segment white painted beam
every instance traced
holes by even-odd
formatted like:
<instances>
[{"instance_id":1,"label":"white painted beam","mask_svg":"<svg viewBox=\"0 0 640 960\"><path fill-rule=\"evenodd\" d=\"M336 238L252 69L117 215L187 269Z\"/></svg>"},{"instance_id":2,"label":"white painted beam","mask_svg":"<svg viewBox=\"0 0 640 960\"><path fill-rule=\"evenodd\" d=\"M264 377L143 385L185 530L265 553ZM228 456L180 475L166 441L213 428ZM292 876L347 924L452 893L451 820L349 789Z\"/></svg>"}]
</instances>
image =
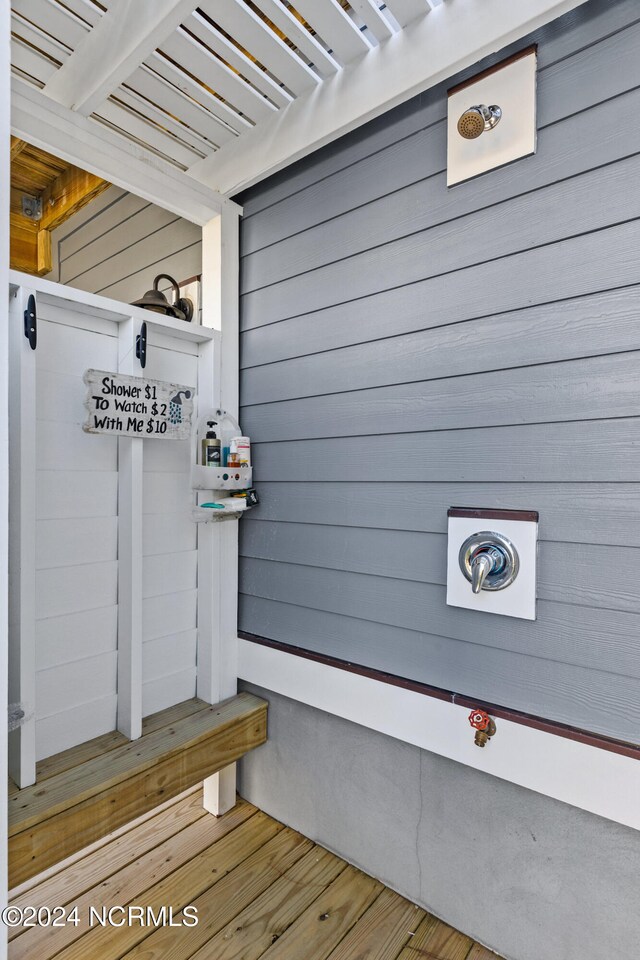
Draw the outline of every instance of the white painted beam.
<instances>
[{"instance_id":1,"label":"white painted beam","mask_svg":"<svg viewBox=\"0 0 640 960\"><path fill-rule=\"evenodd\" d=\"M0 704L8 703L8 527L8 476L9 472L8 451L9 432L8 419L8 303L9 236L10 174L9 144L10 140L10 115L8 98L5 94L0 100L0 184L4 185L0 193L0 289L2 293L0 312ZM0 89L6 91L9 85L10 71L10 0L0 0ZM3 790L0 796L0 911L7 904L7 791ZM7 746L8 738L6 714L0 723L0 782L7 784L8 770ZM0 960L6 960L7 928L3 926L0 936Z\"/></svg>"},{"instance_id":2,"label":"white painted beam","mask_svg":"<svg viewBox=\"0 0 640 960\"><path fill-rule=\"evenodd\" d=\"M380 9L376 0L351 0L350 6L359 16L379 42L383 42L391 37L397 30L391 24L385 15Z\"/></svg>"},{"instance_id":3,"label":"white painted beam","mask_svg":"<svg viewBox=\"0 0 640 960\"><path fill-rule=\"evenodd\" d=\"M446 4L431 16L420 19L325 82L309 96L299 97L267 124L259 123L237 142L226 144L215 154L195 163L187 172L224 195L231 196L436 84L449 79L458 72L585 2L581 0L486 0Z\"/></svg>"},{"instance_id":4,"label":"white painted beam","mask_svg":"<svg viewBox=\"0 0 640 960\"><path fill-rule=\"evenodd\" d=\"M35 697L36 693L36 524L35 512L37 451L36 436L36 355L25 338L23 317L30 295L35 295L35 289L29 284L18 289L10 301L8 328L10 354L8 411L9 419L9 643L9 703L23 703L26 718L9 740L9 773L20 788L34 784L36 777Z\"/></svg>"},{"instance_id":5,"label":"white painted beam","mask_svg":"<svg viewBox=\"0 0 640 960\"><path fill-rule=\"evenodd\" d=\"M142 707L143 535L143 496L144 440L140 438L118 437L118 593L117 730L131 740L138 739L142 734ZM120 325L118 332L118 372L138 377L144 375L135 354L136 338L140 331L141 325L137 317L133 316Z\"/></svg>"},{"instance_id":6,"label":"white painted beam","mask_svg":"<svg viewBox=\"0 0 640 960\"><path fill-rule=\"evenodd\" d=\"M404 27L414 20L425 15L429 12L430 8L427 0L386 0L386 5L388 9L401 26Z\"/></svg>"},{"instance_id":7,"label":"white painted beam","mask_svg":"<svg viewBox=\"0 0 640 960\"><path fill-rule=\"evenodd\" d=\"M12 134L139 196L200 225L207 222L229 203L217 193L142 147L113 132L95 120L83 117L51 100L40 91L15 76L12 80Z\"/></svg>"},{"instance_id":8,"label":"white painted beam","mask_svg":"<svg viewBox=\"0 0 640 960\"><path fill-rule=\"evenodd\" d=\"M51 99L85 116L90 116L180 24L196 7L194 0L112 0L110 8L80 42L72 55L46 84L44 92Z\"/></svg>"},{"instance_id":9,"label":"white painted beam","mask_svg":"<svg viewBox=\"0 0 640 960\"><path fill-rule=\"evenodd\" d=\"M238 531L239 519L222 523L198 524L198 658L197 695L208 702L215 703L237 693ZM237 419L239 408L239 217L236 211L224 210L220 216L211 220L203 229L203 309L202 322L220 332L220 347L216 358L217 343L212 343L209 350L201 348L198 383L200 409L220 406ZM236 801L236 765L232 764L204 781L204 808L218 817L229 810Z\"/></svg>"}]
</instances>

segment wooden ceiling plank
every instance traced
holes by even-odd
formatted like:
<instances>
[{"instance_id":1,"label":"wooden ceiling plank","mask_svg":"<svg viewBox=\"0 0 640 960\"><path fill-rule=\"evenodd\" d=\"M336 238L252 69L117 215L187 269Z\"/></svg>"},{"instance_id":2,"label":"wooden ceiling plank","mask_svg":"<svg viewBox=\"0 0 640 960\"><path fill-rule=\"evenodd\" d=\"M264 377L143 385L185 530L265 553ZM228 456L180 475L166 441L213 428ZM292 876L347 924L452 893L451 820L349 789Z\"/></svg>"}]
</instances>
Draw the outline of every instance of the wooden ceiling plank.
<instances>
[{"instance_id":1,"label":"wooden ceiling plank","mask_svg":"<svg viewBox=\"0 0 640 960\"><path fill-rule=\"evenodd\" d=\"M259 7L264 14L297 48L310 62L322 77L331 76L340 70L340 65L335 59L318 41L314 36L287 7L283 6L280 0L254 0L255 5Z\"/></svg>"},{"instance_id":2,"label":"wooden ceiling plank","mask_svg":"<svg viewBox=\"0 0 640 960\"><path fill-rule=\"evenodd\" d=\"M155 53L147 62L150 67L161 72L164 77L179 86L209 109L213 110L220 101L201 84L223 97L233 107L254 122L273 113L277 108L262 94L244 80L197 40L180 28L161 45L161 52L189 71L192 76L202 80L200 84L186 76L184 72Z\"/></svg>"},{"instance_id":3,"label":"wooden ceiling plank","mask_svg":"<svg viewBox=\"0 0 640 960\"><path fill-rule=\"evenodd\" d=\"M50 186L43 194L43 215L39 223L40 230L54 230L76 213L84 206L110 186L108 182L97 176L70 165Z\"/></svg>"},{"instance_id":4,"label":"wooden ceiling plank","mask_svg":"<svg viewBox=\"0 0 640 960\"><path fill-rule=\"evenodd\" d=\"M383 42L393 36L396 30L380 9L376 0L350 0L350 6L358 15L379 42Z\"/></svg>"},{"instance_id":5,"label":"wooden ceiling plank","mask_svg":"<svg viewBox=\"0 0 640 960\"><path fill-rule=\"evenodd\" d=\"M236 70L247 80L279 107L286 106L293 100L292 96L280 86L263 70L240 49L220 32L196 13L186 19L183 26L221 58L232 68ZM206 82L206 76L202 76L203 81Z\"/></svg>"},{"instance_id":6,"label":"wooden ceiling plank","mask_svg":"<svg viewBox=\"0 0 640 960\"><path fill-rule=\"evenodd\" d=\"M90 116L179 25L194 8L196 0L154 0L152 14L147 3L132 3L128 0L114 0L109 9L85 38L82 44L45 86L45 92L51 99L85 116Z\"/></svg>"},{"instance_id":7,"label":"wooden ceiling plank","mask_svg":"<svg viewBox=\"0 0 640 960\"><path fill-rule=\"evenodd\" d=\"M89 25L55 0L12 0L12 8L14 12L20 15L57 40L73 50L85 37L90 30Z\"/></svg>"},{"instance_id":8,"label":"wooden ceiling plank","mask_svg":"<svg viewBox=\"0 0 640 960\"><path fill-rule=\"evenodd\" d=\"M241 0L225 0L224 4L216 0L200 0L199 9L209 17L223 30L236 41L274 75L296 96L314 88L320 81L319 76L304 63L256 13Z\"/></svg>"},{"instance_id":9,"label":"wooden ceiling plank","mask_svg":"<svg viewBox=\"0 0 640 960\"><path fill-rule=\"evenodd\" d=\"M363 33L340 5L334 0L295 0L294 7L317 32L332 51L335 57L344 65L362 56L370 50L372 46Z\"/></svg>"},{"instance_id":10,"label":"wooden ceiling plank","mask_svg":"<svg viewBox=\"0 0 640 960\"><path fill-rule=\"evenodd\" d=\"M417 19L424 16L429 13L430 7L427 0L386 0L386 6L402 28L408 24Z\"/></svg>"}]
</instances>

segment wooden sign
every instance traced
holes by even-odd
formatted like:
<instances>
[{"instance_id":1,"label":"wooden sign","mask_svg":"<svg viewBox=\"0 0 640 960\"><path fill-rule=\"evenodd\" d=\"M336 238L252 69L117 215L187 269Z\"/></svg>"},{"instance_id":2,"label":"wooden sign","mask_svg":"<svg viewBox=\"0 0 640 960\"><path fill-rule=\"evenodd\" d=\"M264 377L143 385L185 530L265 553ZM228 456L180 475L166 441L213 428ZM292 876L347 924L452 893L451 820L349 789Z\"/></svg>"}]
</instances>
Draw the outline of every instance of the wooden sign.
<instances>
[{"instance_id":1,"label":"wooden sign","mask_svg":"<svg viewBox=\"0 0 640 960\"><path fill-rule=\"evenodd\" d=\"M90 369L85 372L83 379L88 389L85 405L87 412L87 419L83 426L84 432L143 438L182 440L190 438L195 388L178 384Z\"/></svg>"}]
</instances>

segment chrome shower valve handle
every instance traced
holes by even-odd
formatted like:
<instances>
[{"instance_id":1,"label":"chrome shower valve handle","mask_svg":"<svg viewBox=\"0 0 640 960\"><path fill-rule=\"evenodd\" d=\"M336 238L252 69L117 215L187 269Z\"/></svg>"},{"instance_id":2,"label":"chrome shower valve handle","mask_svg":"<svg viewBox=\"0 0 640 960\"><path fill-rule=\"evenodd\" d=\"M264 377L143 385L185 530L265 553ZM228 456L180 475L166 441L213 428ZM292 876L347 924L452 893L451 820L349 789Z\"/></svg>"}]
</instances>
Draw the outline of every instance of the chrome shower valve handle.
<instances>
[{"instance_id":1,"label":"chrome shower valve handle","mask_svg":"<svg viewBox=\"0 0 640 960\"><path fill-rule=\"evenodd\" d=\"M459 551L459 563L461 571L467 580L471 582L473 594L479 594L481 590L494 591L503 589L511 584L516 578L519 568L519 557L514 544L505 536L494 531L481 531L466 538Z\"/></svg>"}]
</instances>

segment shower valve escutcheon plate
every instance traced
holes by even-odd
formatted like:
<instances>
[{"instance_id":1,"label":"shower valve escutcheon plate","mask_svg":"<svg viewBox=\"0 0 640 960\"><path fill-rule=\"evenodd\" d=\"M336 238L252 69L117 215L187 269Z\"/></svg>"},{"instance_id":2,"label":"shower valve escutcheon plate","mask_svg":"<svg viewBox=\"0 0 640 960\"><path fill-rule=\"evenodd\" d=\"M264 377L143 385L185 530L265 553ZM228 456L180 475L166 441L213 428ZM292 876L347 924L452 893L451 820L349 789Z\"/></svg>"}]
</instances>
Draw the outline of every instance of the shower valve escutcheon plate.
<instances>
[{"instance_id":1,"label":"shower valve escutcheon plate","mask_svg":"<svg viewBox=\"0 0 640 960\"><path fill-rule=\"evenodd\" d=\"M453 507L448 510L447 589L446 603L450 606L461 607L482 612L532 620L536 620L536 584L538 515L536 511L489 508Z\"/></svg>"}]
</instances>

